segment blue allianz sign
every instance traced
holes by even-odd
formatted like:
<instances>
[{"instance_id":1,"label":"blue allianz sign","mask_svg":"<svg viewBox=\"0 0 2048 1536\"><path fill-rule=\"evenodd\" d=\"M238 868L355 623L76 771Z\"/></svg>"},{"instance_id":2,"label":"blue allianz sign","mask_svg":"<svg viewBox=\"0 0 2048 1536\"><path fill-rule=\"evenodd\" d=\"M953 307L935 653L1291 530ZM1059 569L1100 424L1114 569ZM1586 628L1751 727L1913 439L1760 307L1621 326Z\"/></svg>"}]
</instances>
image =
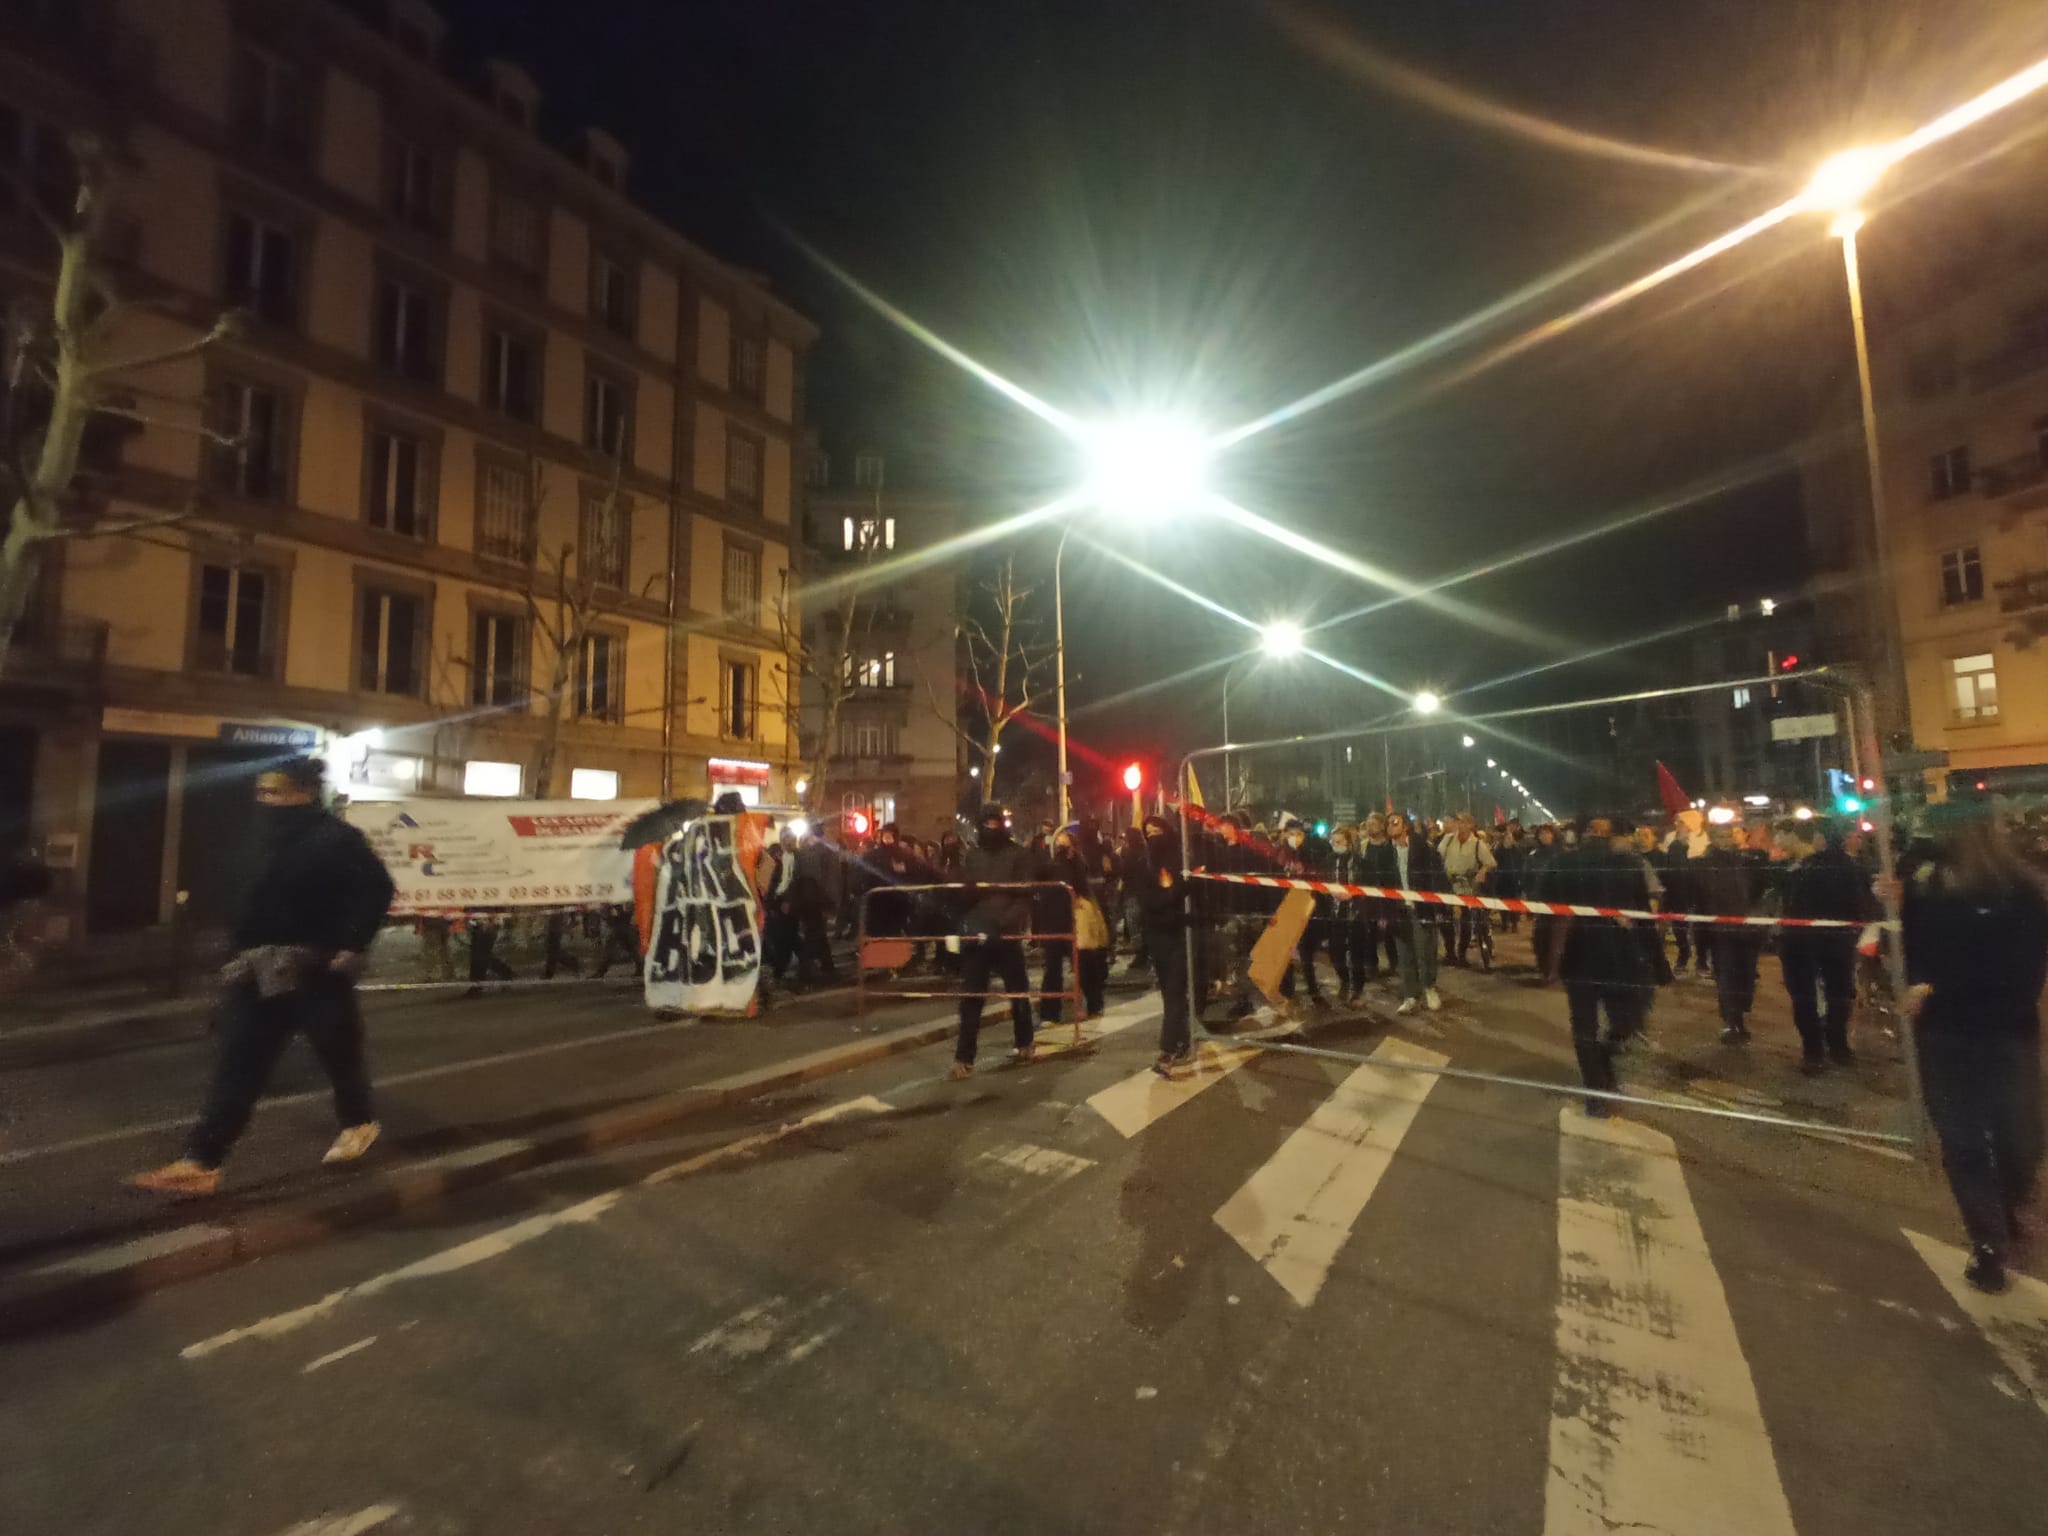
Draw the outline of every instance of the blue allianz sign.
<instances>
[{"instance_id":1,"label":"blue allianz sign","mask_svg":"<svg viewBox=\"0 0 2048 1536\"><path fill-rule=\"evenodd\" d=\"M219 728L219 738L223 743L237 746L264 747L297 752L311 752L316 746L318 734L316 728L241 722L222 722Z\"/></svg>"}]
</instances>

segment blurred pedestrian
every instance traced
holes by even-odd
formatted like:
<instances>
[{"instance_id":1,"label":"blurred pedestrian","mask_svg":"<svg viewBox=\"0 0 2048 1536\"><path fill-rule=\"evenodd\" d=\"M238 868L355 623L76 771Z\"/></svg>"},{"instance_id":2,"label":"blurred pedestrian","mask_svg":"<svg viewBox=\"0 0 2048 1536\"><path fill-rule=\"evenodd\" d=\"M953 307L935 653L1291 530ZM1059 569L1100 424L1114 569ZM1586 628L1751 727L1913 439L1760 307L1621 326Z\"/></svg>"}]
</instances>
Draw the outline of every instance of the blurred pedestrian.
<instances>
[{"instance_id":1,"label":"blurred pedestrian","mask_svg":"<svg viewBox=\"0 0 2048 1536\"><path fill-rule=\"evenodd\" d=\"M1107 967L1106 934L1099 931L1104 919L1095 897L1095 885L1074 829L1068 827L1055 834L1051 861L1034 877L1058 882L1068 890L1064 901L1057 891L1039 891L1037 929L1047 933L1072 933L1075 938L1043 940L1044 969L1038 1015L1042 1024L1063 1023L1068 964L1072 965L1085 1017L1097 1017L1102 1011Z\"/></svg>"},{"instance_id":2,"label":"blurred pedestrian","mask_svg":"<svg viewBox=\"0 0 2048 1536\"><path fill-rule=\"evenodd\" d=\"M1327 1007L1315 966L1316 953L1329 942L1329 921L1333 903L1328 896L1315 892L1312 910L1280 986L1283 998L1293 999L1297 967L1303 978L1303 986L1311 1006L1319 1010ZM1315 835L1299 817L1283 814L1280 846L1275 853L1279 873L1289 879L1320 881L1328 880L1332 855L1329 842Z\"/></svg>"},{"instance_id":3,"label":"blurred pedestrian","mask_svg":"<svg viewBox=\"0 0 2048 1536\"><path fill-rule=\"evenodd\" d=\"M1181 844L1176 824L1164 815L1147 816L1141 836L1144 862L1141 868L1131 867L1144 935L1143 946L1151 964L1162 1006L1159 1054L1153 1070L1163 1077L1192 1062L1191 1006L1187 953L1188 919L1184 909Z\"/></svg>"},{"instance_id":4,"label":"blurred pedestrian","mask_svg":"<svg viewBox=\"0 0 2048 1536\"><path fill-rule=\"evenodd\" d=\"M1807 927L1787 926L1778 935L1781 972L1802 1044L1802 1070L1811 1075L1854 1060L1847 1032L1855 1001L1855 951L1860 927L1878 915L1866 872L1842 848L1843 828L1818 821L1802 826L1795 822L1779 829L1778 842L1789 860L1775 868L1782 896L1783 918L1831 921L1842 926ZM1819 1003L1825 995L1825 1015Z\"/></svg>"},{"instance_id":5,"label":"blurred pedestrian","mask_svg":"<svg viewBox=\"0 0 2048 1536\"><path fill-rule=\"evenodd\" d=\"M1420 1003L1432 1011L1441 1010L1442 1000L1437 988L1437 946L1435 926L1425 911L1411 900L1385 904L1387 927L1397 932L1403 997L1396 1011L1402 1014L1414 1013ZM1411 836L1408 818L1398 812L1386 817L1387 843L1368 849L1366 885L1427 892L1445 892L1449 886L1440 857L1425 838Z\"/></svg>"},{"instance_id":6,"label":"blurred pedestrian","mask_svg":"<svg viewBox=\"0 0 2048 1536\"><path fill-rule=\"evenodd\" d=\"M222 972L219 1039L212 1081L182 1158L130 1180L138 1187L169 1194L207 1194L218 1188L222 1168L293 1035L303 1032L331 1084L339 1132L322 1160L330 1166L360 1159L379 1137L354 982L395 894L391 878L362 835L320 804L324 770L318 758L293 758L257 776L256 867L231 926L232 958Z\"/></svg>"},{"instance_id":7,"label":"blurred pedestrian","mask_svg":"<svg viewBox=\"0 0 2048 1536\"><path fill-rule=\"evenodd\" d=\"M1964 1278L1978 1290L1995 1293L2005 1289L2007 1256L2027 1235L2024 1218L2043 1151L2039 1003L2048 971L2048 897L2041 876L2014 852L1989 804L1962 799L1929 808L1933 855L1909 872L1902 891L1903 934L1909 989L1906 1005L1917 1020L1917 1050L1927 1107L1941 1147L1945 1170L1973 1249Z\"/></svg>"},{"instance_id":8,"label":"blurred pedestrian","mask_svg":"<svg viewBox=\"0 0 2048 1536\"><path fill-rule=\"evenodd\" d=\"M1768 860L1768 827L1754 829L1762 837L1745 846L1735 827L1730 824L1711 828L1708 851L1688 868L1694 910L1705 915L1743 917L1762 915ZM1769 930L1759 926L1716 925L1711 928L1711 945L1715 958L1713 974L1724 1045L1743 1045L1751 1039L1747 1018L1754 1005L1759 958Z\"/></svg>"},{"instance_id":9,"label":"blurred pedestrian","mask_svg":"<svg viewBox=\"0 0 2048 1536\"><path fill-rule=\"evenodd\" d=\"M1618 1091L1615 1052L1643 1030L1653 978L1644 947L1626 919L1573 916L1557 919L1565 927L1558 947L1557 974L1565 984L1574 1047L1585 1086L1602 1094ZM1611 818L1589 817L1580 846L1555 858L1543 875L1542 899L1569 905L1644 910L1650 902L1646 867L1631 842L1617 840L1617 825ZM1584 1103L1587 1115L1601 1118L1609 1112L1605 1099L1589 1096Z\"/></svg>"},{"instance_id":10,"label":"blurred pedestrian","mask_svg":"<svg viewBox=\"0 0 2048 1536\"><path fill-rule=\"evenodd\" d=\"M978 821L976 844L965 855L963 871L967 907L963 920L962 993L952 1079L965 1079L973 1074L985 997L992 979L1000 979L1011 1008L1014 1043L1013 1060L1027 1063L1034 1055L1034 1024L1023 938L1030 930L1033 915L1032 892L1026 888L1039 874L1029 850L1014 842L1007 808L993 801L983 807Z\"/></svg>"}]
</instances>

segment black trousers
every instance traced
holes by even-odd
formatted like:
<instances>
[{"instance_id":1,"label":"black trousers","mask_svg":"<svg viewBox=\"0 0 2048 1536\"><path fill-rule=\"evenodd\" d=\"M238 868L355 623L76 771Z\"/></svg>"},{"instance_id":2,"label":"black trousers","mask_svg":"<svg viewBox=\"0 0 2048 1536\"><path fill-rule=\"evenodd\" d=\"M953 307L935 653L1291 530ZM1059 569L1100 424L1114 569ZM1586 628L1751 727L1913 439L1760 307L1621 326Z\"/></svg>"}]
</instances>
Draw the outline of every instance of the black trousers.
<instances>
[{"instance_id":1,"label":"black trousers","mask_svg":"<svg viewBox=\"0 0 2048 1536\"><path fill-rule=\"evenodd\" d=\"M827 910L820 905L799 909L795 914L798 930L796 959L799 984L809 984L815 980L833 981L837 979L831 956Z\"/></svg>"},{"instance_id":2,"label":"black trousers","mask_svg":"<svg viewBox=\"0 0 2048 1536\"><path fill-rule=\"evenodd\" d=\"M2012 1217L2031 1197L2043 1148L2039 1039L2035 1034L1993 1032L1965 1024L1921 1029L1916 1039L1927 1108L1942 1150L1944 1169L1972 1245L1989 1247L2003 1255L2010 1241Z\"/></svg>"},{"instance_id":3,"label":"black trousers","mask_svg":"<svg viewBox=\"0 0 2048 1536\"><path fill-rule=\"evenodd\" d=\"M303 1033L332 1085L337 1122L344 1127L367 1123L375 1118L363 1045L363 1029L353 984L338 975L316 976L298 991L267 999L260 997L252 980L236 982L225 990L219 1006L218 1054L200 1118L188 1137L187 1156L204 1167L219 1167L243 1131L280 1058L295 1033Z\"/></svg>"},{"instance_id":4,"label":"black trousers","mask_svg":"<svg viewBox=\"0 0 2048 1536\"><path fill-rule=\"evenodd\" d=\"M1307 997L1320 1000L1321 990L1315 967L1315 957L1318 951L1329 939L1330 919L1312 916L1305 925L1292 962L1282 979L1281 990L1283 997L1293 997L1296 985L1295 978L1298 969L1302 976Z\"/></svg>"},{"instance_id":5,"label":"black trousers","mask_svg":"<svg viewBox=\"0 0 2048 1536\"><path fill-rule=\"evenodd\" d=\"M1377 975L1379 968L1379 924L1358 910L1360 903L1355 901L1340 907L1338 915L1330 920L1330 950L1340 989L1356 992Z\"/></svg>"},{"instance_id":6,"label":"black trousers","mask_svg":"<svg viewBox=\"0 0 2048 1536\"><path fill-rule=\"evenodd\" d=\"M1003 991L1009 994L1015 1048L1028 1049L1035 1035L1027 964L1022 941L1010 938L969 940L964 941L961 969L964 994L960 1006L956 1061L971 1064L975 1058L984 998L976 994L989 992L991 979L1000 979Z\"/></svg>"},{"instance_id":7,"label":"black trousers","mask_svg":"<svg viewBox=\"0 0 2048 1536\"><path fill-rule=\"evenodd\" d=\"M1084 1014L1094 1016L1104 1011L1107 978L1109 969L1109 953L1105 950L1080 950L1077 969ZM1066 990L1066 967L1072 944L1060 942L1046 945L1043 978L1040 989L1041 993L1057 993ZM1063 1023L1065 998L1047 997L1040 1000L1039 1017L1045 1023Z\"/></svg>"},{"instance_id":8,"label":"black trousers","mask_svg":"<svg viewBox=\"0 0 2048 1536\"><path fill-rule=\"evenodd\" d=\"M1575 1051L1585 1087L1610 1093L1619 1087L1613 1063L1615 1048L1640 1029L1644 1004L1640 988L1622 983L1566 981L1566 988L1570 1023ZM1604 1036L1601 1030L1600 1021L1603 1010L1608 1024Z\"/></svg>"},{"instance_id":9,"label":"black trousers","mask_svg":"<svg viewBox=\"0 0 2048 1536\"><path fill-rule=\"evenodd\" d=\"M1176 1056L1188 1052L1192 1046L1187 964L1187 931L1178 921L1168 925L1148 925L1143 931L1143 940L1161 996L1162 1008L1160 1050L1162 1055Z\"/></svg>"},{"instance_id":10,"label":"black trousers","mask_svg":"<svg viewBox=\"0 0 2048 1536\"><path fill-rule=\"evenodd\" d=\"M1716 962L1713 973L1720 1016L1726 1026L1746 1029L1746 1017L1754 1006L1759 960L1764 939L1762 930L1732 927L1713 931L1712 941Z\"/></svg>"},{"instance_id":11,"label":"black trousers","mask_svg":"<svg viewBox=\"0 0 2048 1536\"><path fill-rule=\"evenodd\" d=\"M496 957L495 948L500 932L495 925L472 924L469 930L469 946L468 979L472 985L478 985L491 978L510 980L515 974L509 965Z\"/></svg>"},{"instance_id":12,"label":"black trousers","mask_svg":"<svg viewBox=\"0 0 2048 1536\"><path fill-rule=\"evenodd\" d=\"M1855 1002L1855 932L1851 930L1787 930L1780 939L1781 972L1805 1055L1810 1060L1820 1059L1827 1052L1848 1050L1847 1027ZM1824 992L1826 1007L1824 1021L1818 998Z\"/></svg>"}]
</instances>

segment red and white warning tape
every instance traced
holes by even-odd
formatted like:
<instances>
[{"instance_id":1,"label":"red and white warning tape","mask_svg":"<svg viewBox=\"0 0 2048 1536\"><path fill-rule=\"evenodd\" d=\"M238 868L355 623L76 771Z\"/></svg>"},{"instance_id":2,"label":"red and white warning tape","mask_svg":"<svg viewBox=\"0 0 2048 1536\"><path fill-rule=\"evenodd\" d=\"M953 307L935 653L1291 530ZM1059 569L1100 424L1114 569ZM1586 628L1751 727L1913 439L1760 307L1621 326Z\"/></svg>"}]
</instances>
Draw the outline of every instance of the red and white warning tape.
<instances>
[{"instance_id":1,"label":"red and white warning tape","mask_svg":"<svg viewBox=\"0 0 2048 1536\"><path fill-rule=\"evenodd\" d=\"M1758 916L1731 916L1662 912L1368 886L1292 878L1213 873L1197 869L1190 874L1193 879L1287 890L1305 890L1321 894L1398 900L1403 902L1541 915L1636 919L1663 923L1736 926L1864 929L1862 921Z\"/></svg>"}]
</instances>

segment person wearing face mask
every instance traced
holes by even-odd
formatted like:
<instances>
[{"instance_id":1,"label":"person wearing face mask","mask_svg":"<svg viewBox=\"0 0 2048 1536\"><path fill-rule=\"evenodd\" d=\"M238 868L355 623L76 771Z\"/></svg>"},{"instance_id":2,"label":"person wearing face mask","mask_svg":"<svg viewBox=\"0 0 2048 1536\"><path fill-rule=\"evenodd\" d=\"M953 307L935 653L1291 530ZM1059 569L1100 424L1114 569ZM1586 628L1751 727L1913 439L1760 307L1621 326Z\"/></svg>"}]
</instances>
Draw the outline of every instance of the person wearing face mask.
<instances>
[{"instance_id":1,"label":"person wearing face mask","mask_svg":"<svg viewBox=\"0 0 2048 1536\"><path fill-rule=\"evenodd\" d=\"M1337 975L1340 1005L1350 1005L1362 995L1367 979L1367 931L1363 914L1366 906L1364 899L1340 895L1334 898L1328 926L1332 963ZM1354 885L1363 884L1362 828L1342 824L1331 830L1330 880L1337 884Z\"/></svg>"},{"instance_id":2,"label":"person wearing face mask","mask_svg":"<svg viewBox=\"0 0 2048 1536\"><path fill-rule=\"evenodd\" d=\"M976 844L966 852L963 864L966 908L962 924L962 992L955 1060L950 1076L957 1081L973 1075L980 1021L991 979L1000 979L1011 1008L1015 1061L1028 1062L1034 1055L1034 1025L1024 941L1033 921L1032 891L992 887L1026 887L1039 876L1032 854L1013 839L1007 808L994 802L984 806L978 818Z\"/></svg>"},{"instance_id":3,"label":"person wearing face mask","mask_svg":"<svg viewBox=\"0 0 2048 1536\"><path fill-rule=\"evenodd\" d=\"M1073 963L1086 1017L1093 1019L1103 1012L1108 963L1103 917L1088 865L1082 856L1073 827L1056 833L1049 870L1039 876L1065 885L1069 896L1062 900L1057 891L1039 891L1037 927L1047 933L1074 932L1075 940L1056 939L1044 941L1044 969L1039 1010L1041 1024L1064 1023L1066 965Z\"/></svg>"},{"instance_id":4,"label":"person wearing face mask","mask_svg":"<svg viewBox=\"0 0 2048 1536\"><path fill-rule=\"evenodd\" d=\"M1264 931L1273 906L1272 893L1259 887L1223 882L1210 888L1209 904L1221 927L1216 962L1227 978L1233 995L1233 1018L1245 1018L1258 1008L1258 997L1249 972L1251 953ZM1276 872L1271 861L1264 856L1245 827L1243 813L1227 811L1217 823L1218 841L1211 850L1214 873L1266 875Z\"/></svg>"},{"instance_id":5,"label":"person wearing face mask","mask_svg":"<svg viewBox=\"0 0 2048 1536\"><path fill-rule=\"evenodd\" d=\"M219 1187L222 1167L293 1035L303 1031L332 1086L339 1132L322 1161L333 1166L362 1158L378 1137L354 981L391 904L394 882L361 833L322 808L323 767L317 758L294 758L258 776L256 869L231 927L233 957L222 972L218 1052L211 1084L182 1158L131 1180L138 1187L167 1194L208 1194Z\"/></svg>"},{"instance_id":6,"label":"person wearing face mask","mask_svg":"<svg viewBox=\"0 0 2048 1536\"><path fill-rule=\"evenodd\" d=\"M1143 944L1161 997L1162 1010L1158 1058L1152 1069L1164 1078L1193 1061L1187 957L1188 925L1184 910L1181 844L1176 824L1166 816L1154 815L1145 819L1141 836L1142 864L1126 864L1126 874L1139 910Z\"/></svg>"},{"instance_id":7,"label":"person wearing face mask","mask_svg":"<svg viewBox=\"0 0 2048 1536\"><path fill-rule=\"evenodd\" d=\"M1396 1012L1412 1014L1420 1004L1435 1012L1443 1005L1437 989L1437 955L1435 927L1414 902L1387 903L1387 925L1398 940L1403 997ZM1446 892L1449 883L1440 858L1426 840L1411 836L1408 818L1397 812L1387 817L1388 843L1367 849L1366 868L1368 885L1431 892Z\"/></svg>"},{"instance_id":8,"label":"person wearing face mask","mask_svg":"<svg viewBox=\"0 0 2048 1536\"><path fill-rule=\"evenodd\" d=\"M1314 834L1298 817L1284 813L1276 860L1281 874L1292 879L1327 880L1330 871L1331 853L1329 844ZM1318 893L1313 896L1314 907L1296 950L1296 963L1291 963L1281 982L1282 997L1293 998L1297 965L1303 977L1303 987L1313 1008L1327 1008L1314 963L1317 952L1329 942L1329 927L1332 904L1330 897Z\"/></svg>"}]
</instances>

